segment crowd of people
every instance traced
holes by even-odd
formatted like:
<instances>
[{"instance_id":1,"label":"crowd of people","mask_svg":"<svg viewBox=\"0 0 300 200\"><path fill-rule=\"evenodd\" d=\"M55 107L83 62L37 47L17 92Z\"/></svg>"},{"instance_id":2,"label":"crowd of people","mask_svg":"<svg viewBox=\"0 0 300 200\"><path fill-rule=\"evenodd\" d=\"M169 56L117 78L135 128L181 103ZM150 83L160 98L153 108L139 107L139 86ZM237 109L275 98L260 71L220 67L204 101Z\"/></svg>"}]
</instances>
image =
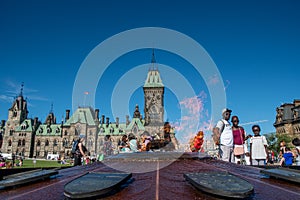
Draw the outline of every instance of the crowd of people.
<instances>
[{"instance_id":1,"label":"crowd of people","mask_svg":"<svg viewBox=\"0 0 300 200\"><path fill-rule=\"evenodd\" d=\"M121 153L132 153L137 152L150 151L150 149L152 138L146 130L141 136L139 141L133 133L129 133L128 135L123 135L121 139L118 141L117 146L114 146L114 142L111 136L112 135L106 135L104 138L103 146L102 150L102 154L99 155L98 160L102 161L104 157L112 155L116 153L116 152ZM80 133L78 141L73 141L78 143L75 144L77 144L75 152L73 155L74 159L74 166L86 164L88 164L91 162L88 150L87 149L84 145L85 135L81 134Z\"/></svg>"},{"instance_id":2,"label":"crowd of people","mask_svg":"<svg viewBox=\"0 0 300 200\"><path fill-rule=\"evenodd\" d=\"M222 110L222 119L219 120L216 125L213 129L213 139L215 143L219 147L219 152L218 156L221 160L230 162L234 162L238 164L256 165L257 166L266 165L267 162L272 164L274 162L275 158L274 152L272 150L268 150L268 144L267 140L265 136L260 134L261 130L260 125L253 125L252 128L253 135L247 135L243 127L239 125L239 120L238 116L231 116L232 110L226 108ZM296 148L296 152L292 152L290 148L286 147L285 141L280 141L280 149L279 156L280 160L279 165L283 166L287 166L292 165L295 160L296 165L300 165L300 141L297 137L291 142ZM250 148L248 148L248 138L249 140ZM230 116L231 118L231 124L230 121Z\"/></svg>"}]
</instances>

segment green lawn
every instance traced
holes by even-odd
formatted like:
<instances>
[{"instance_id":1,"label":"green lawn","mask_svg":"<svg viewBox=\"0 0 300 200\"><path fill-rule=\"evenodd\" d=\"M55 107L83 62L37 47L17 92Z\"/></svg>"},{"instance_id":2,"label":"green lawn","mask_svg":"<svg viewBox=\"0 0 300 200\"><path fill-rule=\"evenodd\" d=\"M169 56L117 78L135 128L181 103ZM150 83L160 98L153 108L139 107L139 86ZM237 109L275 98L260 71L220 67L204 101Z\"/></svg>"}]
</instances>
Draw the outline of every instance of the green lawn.
<instances>
[{"instance_id":1,"label":"green lawn","mask_svg":"<svg viewBox=\"0 0 300 200\"><path fill-rule=\"evenodd\" d=\"M17 166L13 168L35 168L33 167L39 168L56 167L68 167L73 165L67 164L60 164L60 161L44 160L36 160L36 164L34 166L33 160L29 160L25 159L24 161L23 159L23 166L21 167L17 167ZM18 161L15 162L18 163ZM68 161L67 161L68 163L70 162Z\"/></svg>"}]
</instances>

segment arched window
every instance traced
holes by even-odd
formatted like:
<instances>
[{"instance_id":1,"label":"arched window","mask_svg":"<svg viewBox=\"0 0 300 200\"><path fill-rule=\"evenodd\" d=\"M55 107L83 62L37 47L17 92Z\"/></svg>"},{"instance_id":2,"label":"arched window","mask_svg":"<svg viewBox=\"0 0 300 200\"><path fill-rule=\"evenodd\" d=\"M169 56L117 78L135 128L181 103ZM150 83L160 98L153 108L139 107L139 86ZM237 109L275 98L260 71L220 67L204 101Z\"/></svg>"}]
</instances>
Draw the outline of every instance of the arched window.
<instances>
[{"instance_id":1,"label":"arched window","mask_svg":"<svg viewBox=\"0 0 300 200\"><path fill-rule=\"evenodd\" d=\"M22 146L25 146L25 139L23 139L22 142Z\"/></svg>"},{"instance_id":2,"label":"arched window","mask_svg":"<svg viewBox=\"0 0 300 200\"><path fill-rule=\"evenodd\" d=\"M12 146L12 141L10 139L8 142L8 146Z\"/></svg>"},{"instance_id":3,"label":"arched window","mask_svg":"<svg viewBox=\"0 0 300 200\"><path fill-rule=\"evenodd\" d=\"M49 146L49 140L46 140L45 145L45 146Z\"/></svg>"},{"instance_id":4,"label":"arched window","mask_svg":"<svg viewBox=\"0 0 300 200\"><path fill-rule=\"evenodd\" d=\"M12 135L13 137L14 130L12 129L9 131L11 137Z\"/></svg>"},{"instance_id":5,"label":"arched window","mask_svg":"<svg viewBox=\"0 0 300 200\"><path fill-rule=\"evenodd\" d=\"M68 146L68 142L66 138L64 138L63 141L63 147L64 147Z\"/></svg>"},{"instance_id":6,"label":"arched window","mask_svg":"<svg viewBox=\"0 0 300 200\"><path fill-rule=\"evenodd\" d=\"M21 146L21 140L18 140L18 146Z\"/></svg>"},{"instance_id":7,"label":"arched window","mask_svg":"<svg viewBox=\"0 0 300 200\"><path fill-rule=\"evenodd\" d=\"M60 133L60 128L58 127L57 126L56 133Z\"/></svg>"},{"instance_id":8,"label":"arched window","mask_svg":"<svg viewBox=\"0 0 300 200\"><path fill-rule=\"evenodd\" d=\"M53 146L57 146L58 143L56 139L53 141Z\"/></svg>"},{"instance_id":9,"label":"arched window","mask_svg":"<svg viewBox=\"0 0 300 200\"><path fill-rule=\"evenodd\" d=\"M40 140L37 141L37 146L40 146L41 144Z\"/></svg>"},{"instance_id":10,"label":"arched window","mask_svg":"<svg viewBox=\"0 0 300 200\"><path fill-rule=\"evenodd\" d=\"M40 127L39 129L39 133L43 133L43 128Z\"/></svg>"},{"instance_id":11,"label":"arched window","mask_svg":"<svg viewBox=\"0 0 300 200\"><path fill-rule=\"evenodd\" d=\"M90 147L91 148L93 144L93 143L92 139L89 139L88 143L88 147Z\"/></svg>"},{"instance_id":12,"label":"arched window","mask_svg":"<svg viewBox=\"0 0 300 200\"><path fill-rule=\"evenodd\" d=\"M64 133L65 136L69 135L68 134L67 130L65 130Z\"/></svg>"},{"instance_id":13,"label":"arched window","mask_svg":"<svg viewBox=\"0 0 300 200\"><path fill-rule=\"evenodd\" d=\"M51 131L52 131L50 127L47 128L47 133L51 133Z\"/></svg>"},{"instance_id":14,"label":"arched window","mask_svg":"<svg viewBox=\"0 0 300 200\"><path fill-rule=\"evenodd\" d=\"M110 133L113 133L114 132L114 128L112 126L110 129Z\"/></svg>"}]
</instances>

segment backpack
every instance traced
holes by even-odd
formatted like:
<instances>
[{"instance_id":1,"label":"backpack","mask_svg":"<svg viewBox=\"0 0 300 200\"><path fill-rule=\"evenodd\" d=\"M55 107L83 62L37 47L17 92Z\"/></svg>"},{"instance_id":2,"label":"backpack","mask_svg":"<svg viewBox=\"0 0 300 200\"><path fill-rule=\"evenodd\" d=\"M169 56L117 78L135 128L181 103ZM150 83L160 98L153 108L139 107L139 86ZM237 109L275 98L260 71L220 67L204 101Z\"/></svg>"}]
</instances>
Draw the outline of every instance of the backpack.
<instances>
[{"instance_id":1,"label":"backpack","mask_svg":"<svg viewBox=\"0 0 300 200\"><path fill-rule=\"evenodd\" d=\"M220 141L219 142L222 131L223 132L225 125L224 121L222 120L220 120L223 124L221 128L221 130L219 130L215 127L213 128L213 132L212 137L216 145L219 145Z\"/></svg>"},{"instance_id":2,"label":"backpack","mask_svg":"<svg viewBox=\"0 0 300 200\"><path fill-rule=\"evenodd\" d=\"M79 140L75 140L73 143L71 152L72 154L76 154L76 152L78 148Z\"/></svg>"}]
</instances>

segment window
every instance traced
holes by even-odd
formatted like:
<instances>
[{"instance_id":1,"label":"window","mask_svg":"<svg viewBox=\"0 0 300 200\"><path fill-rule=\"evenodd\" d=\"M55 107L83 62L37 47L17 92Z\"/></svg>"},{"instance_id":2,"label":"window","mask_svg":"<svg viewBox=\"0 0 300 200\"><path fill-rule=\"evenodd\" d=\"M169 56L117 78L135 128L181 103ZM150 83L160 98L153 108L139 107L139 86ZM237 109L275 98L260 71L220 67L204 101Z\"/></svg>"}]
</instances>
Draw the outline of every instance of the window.
<instances>
[{"instance_id":1,"label":"window","mask_svg":"<svg viewBox=\"0 0 300 200\"><path fill-rule=\"evenodd\" d=\"M60 128L59 129L57 126L56 133L60 133Z\"/></svg>"},{"instance_id":2,"label":"window","mask_svg":"<svg viewBox=\"0 0 300 200\"><path fill-rule=\"evenodd\" d=\"M88 147L91 148L93 144L93 142L91 138L88 143Z\"/></svg>"},{"instance_id":3,"label":"window","mask_svg":"<svg viewBox=\"0 0 300 200\"><path fill-rule=\"evenodd\" d=\"M37 146L40 146L41 144L40 140L37 141Z\"/></svg>"},{"instance_id":4,"label":"window","mask_svg":"<svg viewBox=\"0 0 300 200\"><path fill-rule=\"evenodd\" d=\"M111 127L110 129L110 133L113 133L114 132L114 128Z\"/></svg>"},{"instance_id":5,"label":"window","mask_svg":"<svg viewBox=\"0 0 300 200\"><path fill-rule=\"evenodd\" d=\"M43 133L43 128L42 129L40 126L39 133Z\"/></svg>"},{"instance_id":6,"label":"window","mask_svg":"<svg viewBox=\"0 0 300 200\"><path fill-rule=\"evenodd\" d=\"M68 134L67 130L65 130L64 133L65 136L69 135Z\"/></svg>"},{"instance_id":7,"label":"window","mask_svg":"<svg viewBox=\"0 0 300 200\"><path fill-rule=\"evenodd\" d=\"M18 146L21 146L21 140L18 140Z\"/></svg>"},{"instance_id":8,"label":"window","mask_svg":"<svg viewBox=\"0 0 300 200\"><path fill-rule=\"evenodd\" d=\"M45 146L49 146L49 140L46 140L45 145Z\"/></svg>"},{"instance_id":9,"label":"window","mask_svg":"<svg viewBox=\"0 0 300 200\"><path fill-rule=\"evenodd\" d=\"M14 130L11 129L9 132L11 137L12 135L13 137Z\"/></svg>"},{"instance_id":10,"label":"window","mask_svg":"<svg viewBox=\"0 0 300 200\"><path fill-rule=\"evenodd\" d=\"M22 146L25 146L25 139L23 139L22 142Z\"/></svg>"},{"instance_id":11,"label":"window","mask_svg":"<svg viewBox=\"0 0 300 200\"><path fill-rule=\"evenodd\" d=\"M10 139L8 142L8 146L12 146L12 141Z\"/></svg>"},{"instance_id":12,"label":"window","mask_svg":"<svg viewBox=\"0 0 300 200\"><path fill-rule=\"evenodd\" d=\"M51 133L51 131L52 131L50 127L47 128L47 133Z\"/></svg>"},{"instance_id":13,"label":"window","mask_svg":"<svg viewBox=\"0 0 300 200\"><path fill-rule=\"evenodd\" d=\"M53 143L53 146L57 146L58 144L57 140L55 139Z\"/></svg>"}]
</instances>

